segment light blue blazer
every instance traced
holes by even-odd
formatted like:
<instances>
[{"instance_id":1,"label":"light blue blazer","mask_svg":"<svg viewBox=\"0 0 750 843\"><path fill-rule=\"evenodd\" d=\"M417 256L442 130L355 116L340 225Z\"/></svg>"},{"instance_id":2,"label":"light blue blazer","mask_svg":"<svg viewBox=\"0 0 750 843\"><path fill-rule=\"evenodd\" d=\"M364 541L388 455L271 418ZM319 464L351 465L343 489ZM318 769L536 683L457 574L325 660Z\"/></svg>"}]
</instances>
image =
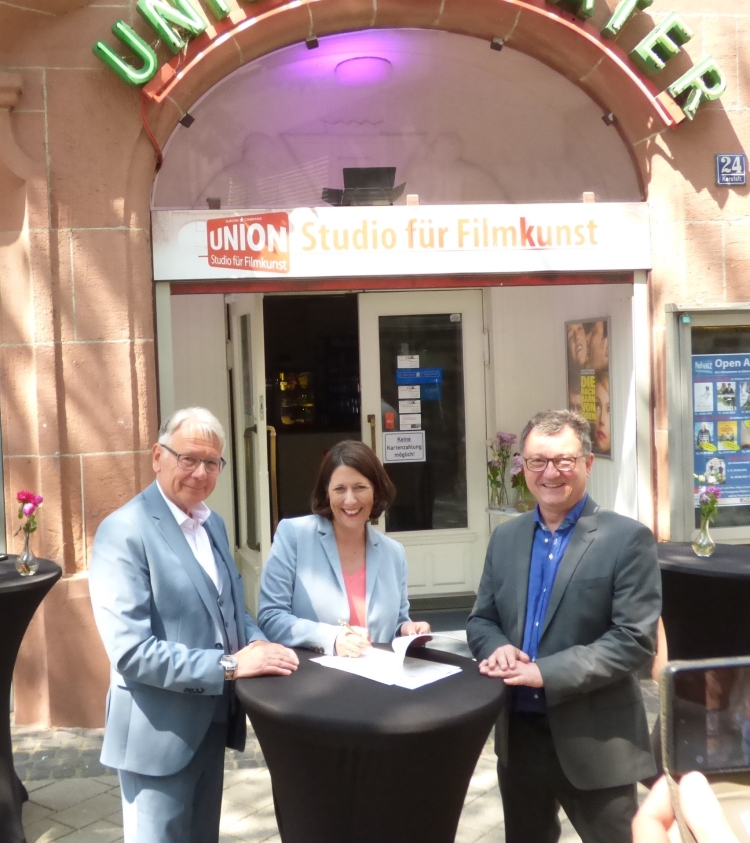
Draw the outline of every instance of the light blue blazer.
<instances>
[{"instance_id":1,"label":"light blue blazer","mask_svg":"<svg viewBox=\"0 0 750 843\"><path fill-rule=\"evenodd\" d=\"M303 647L333 654L335 639L342 630L337 621L349 619L349 606L332 522L318 514L280 521L269 557L262 574L258 617L260 628L269 640L291 647ZM367 525L366 560L366 625L373 643L390 643L397 634L401 624L409 620L409 605L407 595L407 569L403 546Z\"/></svg>"},{"instance_id":2,"label":"light blue blazer","mask_svg":"<svg viewBox=\"0 0 750 843\"><path fill-rule=\"evenodd\" d=\"M106 766L147 775L162 776L175 774L189 763L206 733L224 689L224 672L218 661L227 649L225 630L215 594L212 598L205 575L155 483L103 521L95 536L90 573L90 590L95 619L112 667L101 762ZM215 552L225 560L230 574L240 646L257 639L266 640L245 609L242 581L231 556L224 521L214 512L204 524ZM229 730L233 748L244 749L244 714Z\"/></svg>"}]
</instances>

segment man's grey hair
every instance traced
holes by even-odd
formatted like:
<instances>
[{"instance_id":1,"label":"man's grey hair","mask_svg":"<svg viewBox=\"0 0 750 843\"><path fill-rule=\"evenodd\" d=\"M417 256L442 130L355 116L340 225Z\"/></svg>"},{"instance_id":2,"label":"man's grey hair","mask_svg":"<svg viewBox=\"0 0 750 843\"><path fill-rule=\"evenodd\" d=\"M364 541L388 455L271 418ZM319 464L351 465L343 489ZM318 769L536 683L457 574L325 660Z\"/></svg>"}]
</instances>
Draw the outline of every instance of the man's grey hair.
<instances>
[{"instance_id":1,"label":"man's grey hair","mask_svg":"<svg viewBox=\"0 0 750 843\"><path fill-rule=\"evenodd\" d=\"M165 420L159 429L158 444L169 445L173 436L181 426L187 425L209 439L217 439L220 445L220 450L223 455L226 444L226 437L223 427L219 421L208 409L201 407L189 407L177 411Z\"/></svg>"},{"instance_id":2,"label":"man's grey hair","mask_svg":"<svg viewBox=\"0 0 750 843\"><path fill-rule=\"evenodd\" d=\"M523 452L527 438L532 431L544 436L552 436L557 435L566 427L571 428L580 440L582 453L584 456L590 454L592 449L590 423L579 413L567 410L550 410L537 413L525 426L520 438L520 447Z\"/></svg>"}]
</instances>

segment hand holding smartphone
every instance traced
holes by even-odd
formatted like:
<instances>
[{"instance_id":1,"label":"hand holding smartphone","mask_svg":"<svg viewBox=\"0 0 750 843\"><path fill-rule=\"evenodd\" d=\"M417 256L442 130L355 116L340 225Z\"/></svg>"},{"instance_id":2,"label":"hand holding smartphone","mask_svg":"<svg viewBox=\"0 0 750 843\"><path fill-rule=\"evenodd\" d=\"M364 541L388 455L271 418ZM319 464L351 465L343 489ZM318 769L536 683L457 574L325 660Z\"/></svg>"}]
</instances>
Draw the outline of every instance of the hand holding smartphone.
<instances>
[{"instance_id":1,"label":"hand holding smartphone","mask_svg":"<svg viewBox=\"0 0 750 843\"><path fill-rule=\"evenodd\" d=\"M705 774L733 832L741 843L750 843L750 656L748 657L668 663L661 674L661 716L664 769L671 793L675 816L684 843L695 843L696 839L684 821L677 784L681 776L693 770Z\"/></svg>"}]
</instances>

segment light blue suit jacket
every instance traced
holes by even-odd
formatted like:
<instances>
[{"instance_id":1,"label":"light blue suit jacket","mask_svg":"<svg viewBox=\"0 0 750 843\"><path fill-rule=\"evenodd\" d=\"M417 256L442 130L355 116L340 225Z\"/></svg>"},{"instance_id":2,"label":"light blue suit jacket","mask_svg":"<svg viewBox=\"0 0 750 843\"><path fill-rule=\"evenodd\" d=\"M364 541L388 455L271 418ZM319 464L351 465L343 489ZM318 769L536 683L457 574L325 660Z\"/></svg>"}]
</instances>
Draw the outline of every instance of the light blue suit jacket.
<instances>
[{"instance_id":1,"label":"light blue suit jacket","mask_svg":"<svg viewBox=\"0 0 750 843\"><path fill-rule=\"evenodd\" d=\"M269 640L291 647L307 647L333 655L335 638L342 631L337 621L349 619L349 606L332 522L318 514L280 521L270 555L262 574L258 618L260 627ZM403 546L367 525L366 553L366 624L373 643L391 643L402 623L408 621L407 570Z\"/></svg>"},{"instance_id":2,"label":"light blue suit jacket","mask_svg":"<svg viewBox=\"0 0 750 843\"><path fill-rule=\"evenodd\" d=\"M208 730L224 688L224 672L218 660L229 649L216 595L212 596L206 577L155 482L102 522L95 536L90 573L90 590L95 619L112 667L101 762L107 766L145 775L172 775L187 766ZM231 556L224 521L213 512L204 524L215 552L225 560L230 574L240 647L255 639L266 640L245 609L242 581ZM240 713L234 728L233 748L244 749L244 715Z\"/></svg>"}]
</instances>

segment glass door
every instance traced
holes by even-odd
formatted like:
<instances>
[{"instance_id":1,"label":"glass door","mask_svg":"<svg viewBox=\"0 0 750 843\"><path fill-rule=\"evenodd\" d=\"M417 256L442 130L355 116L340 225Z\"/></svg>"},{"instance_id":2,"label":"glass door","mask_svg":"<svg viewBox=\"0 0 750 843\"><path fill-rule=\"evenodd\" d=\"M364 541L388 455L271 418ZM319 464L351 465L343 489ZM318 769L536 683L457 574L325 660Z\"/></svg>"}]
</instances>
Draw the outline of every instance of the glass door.
<instances>
[{"instance_id":1,"label":"glass door","mask_svg":"<svg viewBox=\"0 0 750 843\"><path fill-rule=\"evenodd\" d=\"M359 296L362 439L376 449L398 491L393 508L375 525L406 545L410 592L415 595L476 591L487 544L485 457L486 422L485 417L482 300L480 291L365 293Z\"/></svg>"},{"instance_id":2,"label":"glass door","mask_svg":"<svg viewBox=\"0 0 750 843\"><path fill-rule=\"evenodd\" d=\"M247 603L252 612L256 611L260 577L263 564L269 553L272 536L273 504L269 480L269 452L272 469L275 461L275 431L268 426L266 411L263 311L263 298L261 294L234 294L226 297L229 308L232 376L233 434L234 438L237 519L239 528L235 558L244 578Z\"/></svg>"}]
</instances>

